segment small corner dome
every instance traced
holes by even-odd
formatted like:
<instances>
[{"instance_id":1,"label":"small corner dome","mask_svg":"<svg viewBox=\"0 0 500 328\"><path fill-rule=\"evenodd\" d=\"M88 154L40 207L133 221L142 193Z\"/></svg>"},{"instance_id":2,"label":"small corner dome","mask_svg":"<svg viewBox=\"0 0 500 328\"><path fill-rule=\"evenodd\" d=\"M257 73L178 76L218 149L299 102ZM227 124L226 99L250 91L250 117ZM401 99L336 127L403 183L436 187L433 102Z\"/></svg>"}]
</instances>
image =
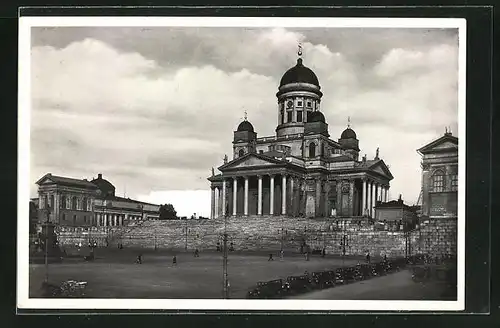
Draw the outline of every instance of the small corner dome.
<instances>
[{"instance_id":1,"label":"small corner dome","mask_svg":"<svg viewBox=\"0 0 500 328\"><path fill-rule=\"evenodd\" d=\"M254 129L252 124L246 120L242 122L241 122L238 127L237 130L239 132L246 131L250 132L254 132Z\"/></svg>"},{"instance_id":2,"label":"small corner dome","mask_svg":"<svg viewBox=\"0 0 500 328\"><path fill-rule=\"evenodd\" d=\"M356 139L357 137L355 131L350 128L348 128L344 130L341 135L341 139Z\"/></svg>"},{"instance_id":3,"label":"small corner dome","mask_svg":"<svg viewBox=\"0 0 500 328\"><path fill-rule=\"evenodd\" d=\"M281 79L280 83L280 87L287 84L296 83L307 83L315 85L318 87L320 87L318 79L315 73L310 69L304 66L301 58L298 58L296 66L293 67L286 71Z\"/></svg>"},{"instance_id":4,"label":"small corner dome","mask_svg":"<svg viewBox=\"0 0 500 328\"><path fill-rule=\"evenodd\" d=\"M326 120L322 112L318 111L313 111L315 112L310 112L308 115L307 122L321 122L326 123Z\"/></svg>"}]
</instances>

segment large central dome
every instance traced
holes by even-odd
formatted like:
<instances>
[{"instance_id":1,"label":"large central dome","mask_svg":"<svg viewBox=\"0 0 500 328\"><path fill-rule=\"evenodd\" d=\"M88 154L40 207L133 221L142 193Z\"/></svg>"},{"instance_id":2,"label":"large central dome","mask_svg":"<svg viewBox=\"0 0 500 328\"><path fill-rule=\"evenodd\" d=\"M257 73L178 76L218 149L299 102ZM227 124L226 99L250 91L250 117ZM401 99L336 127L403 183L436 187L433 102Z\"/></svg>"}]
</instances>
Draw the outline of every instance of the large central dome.
<instances>
[{"instance_id":1,"label":"large central dome","mask_svg":"<svg viewBox=\"0 0 500 328\"><path fill-rule=\"evenodd\" d=\"M293 67L286 71L282 78L280 82L280 87L287 84L296 83L306 83L315 85L319 87L319 82L317 77L315 73L310 69L304 66L301 58L298 58L296 66Z\"/></svg>"}]
</instances>

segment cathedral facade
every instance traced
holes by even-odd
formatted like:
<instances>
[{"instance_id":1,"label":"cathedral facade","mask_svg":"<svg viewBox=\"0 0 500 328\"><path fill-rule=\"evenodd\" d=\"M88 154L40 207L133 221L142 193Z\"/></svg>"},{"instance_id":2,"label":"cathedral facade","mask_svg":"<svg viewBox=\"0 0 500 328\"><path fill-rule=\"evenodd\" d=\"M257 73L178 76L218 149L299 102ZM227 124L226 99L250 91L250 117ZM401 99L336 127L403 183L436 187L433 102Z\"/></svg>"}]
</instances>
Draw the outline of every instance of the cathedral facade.
<instances>
[{"instance_id":1,"label":"cathedral facade","mask_svg":"<svg viewBox=\"0 0 500 328\"><path fill-rule=\"evenodd\" d=\"M208 178L211 184L211 218L230 216L280 215L289 216L322 217L375 217L374 207L377 201L387 201L390 182L393 177L388 167L377 153L374 159L359 158L359 141L354 130L348 126L337 140L332 139L329 134L328 125L321 110L321 101L323 96L317 75L303 64L302 58L298 58L296 65L285 72L281 79L277 94L277 126L275 135L266 137L258 137L253 125L246 119L240 123L233 135L233 152L231 161L226 155L223 163L218 169L221 173L216 175L212 168L212 176Z\"/></svg>"}]
</instances>

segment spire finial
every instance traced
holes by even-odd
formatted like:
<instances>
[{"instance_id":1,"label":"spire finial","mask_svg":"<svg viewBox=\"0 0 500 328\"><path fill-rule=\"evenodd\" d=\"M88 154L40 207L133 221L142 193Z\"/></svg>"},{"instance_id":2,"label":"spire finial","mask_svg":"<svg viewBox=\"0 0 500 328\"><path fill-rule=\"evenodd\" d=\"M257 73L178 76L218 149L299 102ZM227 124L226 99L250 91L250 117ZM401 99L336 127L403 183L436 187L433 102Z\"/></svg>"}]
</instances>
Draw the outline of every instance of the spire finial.
<instances>
[{"instance_id":1,"label":"spire finial","mask_svg":"<svg viewBox=\"0 0 500 328\"><path fill-rule=\"evenodd\" d=\"M302 52L302 45L300 41L298 44L298 51L297 53L299 57L301 57L303 53Z\"/></svg>"},{"instance_id":2,"label":"spire finial","mask_svg":"<svg viewBox=\"0 0 500 328\"><path fill-rule=\"evenodd\" d=\"M350 124L351 120L350 122L350 116L348 116L348 123L347 127L350 128Z\"/></svg>"},{"instance_id":3,"label":"spire finial","mask_svg":"<svg viewBox=\"0 0 500 328\"><path fill-rule=\"evenodd\" d=\"M247 112L245 109L244 114L244 120L247 121Z\"/></svg>"}]
</instances>

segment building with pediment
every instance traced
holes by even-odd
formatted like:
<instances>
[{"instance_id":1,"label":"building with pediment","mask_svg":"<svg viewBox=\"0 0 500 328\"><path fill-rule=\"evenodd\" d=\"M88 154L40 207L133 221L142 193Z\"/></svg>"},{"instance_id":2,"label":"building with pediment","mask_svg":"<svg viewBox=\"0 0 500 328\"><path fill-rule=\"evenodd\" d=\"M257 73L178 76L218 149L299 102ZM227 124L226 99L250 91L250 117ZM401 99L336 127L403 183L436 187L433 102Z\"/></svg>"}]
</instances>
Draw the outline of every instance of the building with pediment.
<instances>
[{"instance_id":1,"label":"building with pediment","mask_svg":"<svg viewBox=\"0 0 500 328\"><path fill-rule=\"evenodd\" d=\"M443 136L418 149L418 153L422 156L422 216L432 219L445 218L456 218L458 210L458 138L454 136L447 130Z\"/></svg>"},{"instance_id":2,"label":"building with pediment","mask_svg":"<svg viewBox=\"0 0 500 328\"><path fill-rule=\"evenodd\" d=\"M218 169L221 173L216 175L212 168L212 176L208 178L211 184L211 218L230 216L250 216L275 215L317 217L375 217L374 207L377 201L388 201L388 191L393 177L388 167L379 156L378 148L374 159L359 158L359 141L354 130L348 125L337 140L331 138L325 117L322 112L321 101L323 96L318 78L312 70L304 66L302 58L298 58L296 65L284 73L277 92L277 118L276 135L259 138L253 126L247 119L240 123L233 135L233 152L231 161L226 155L223 163Z\"/></svg>"},{"instance_id":3,"label":"building with pediment","mask_svg":"<svg viewBox=\"0 0 500 328\"><path fill-rule=\"evenodd\" d=\"M115 187L107 180L102 178L102 174L98 174L97 178L90 180L59 176L48 173L37 181L39 197L36 201L38 205L38 222L40 223L48 221L58 226L79 227L106 226L122 226L134 221L159 218L159 205L151 204L115 195Z\"/></svg>"}]
</instances>

